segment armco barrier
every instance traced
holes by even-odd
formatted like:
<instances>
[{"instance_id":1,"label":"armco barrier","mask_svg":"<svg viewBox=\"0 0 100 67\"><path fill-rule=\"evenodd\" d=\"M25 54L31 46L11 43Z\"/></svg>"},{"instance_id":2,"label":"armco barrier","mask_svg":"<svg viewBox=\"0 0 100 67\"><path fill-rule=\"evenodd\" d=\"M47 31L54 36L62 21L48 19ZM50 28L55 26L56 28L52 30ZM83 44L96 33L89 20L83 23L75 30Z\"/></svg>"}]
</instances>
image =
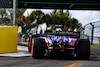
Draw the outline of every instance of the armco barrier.
<instances>
[{"instance_id":1,"label":"armco barrier","mask_svg":"<svg viewBox=\"0 0 100 67\"><path fill-rule=\"evenodd\" d=\"M6 53L17 52L17 33L18 27L16 26L8 26L10 27L6 26L8 27L0 27L0 53Z\"/></svg>"}]
</instances>

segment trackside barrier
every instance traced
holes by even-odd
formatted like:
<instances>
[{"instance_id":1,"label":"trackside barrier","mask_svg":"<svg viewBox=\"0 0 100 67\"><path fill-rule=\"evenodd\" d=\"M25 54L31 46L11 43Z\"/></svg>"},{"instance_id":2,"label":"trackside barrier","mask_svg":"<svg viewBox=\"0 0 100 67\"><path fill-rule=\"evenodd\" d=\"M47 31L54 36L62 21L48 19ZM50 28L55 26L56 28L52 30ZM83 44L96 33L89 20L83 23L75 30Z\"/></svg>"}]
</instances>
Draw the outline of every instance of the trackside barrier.
<instances>
[{"instance_id":1,"label":"trackside barrier","mask_svg":"<svg viewBox=\"0 0 100 67\"><path fill-rule=\"evenodd\" d=\"M80 38L87 39L89 39L91 43L91 45L99 44L100 46L100 21L94 21L96 22L92 22L85 25L84 27L81 27L77 30L82 33L79 34L81 35Z\"/></svg>"},{"instance_id":2,"label":"trackside barrier","mask_svg":"<svg viewBox=\"0 0 100 67\"><path fill-rule=\"evenodd\" d=\"M18 27L16 26L8 26L6 27L0 27L0 54L3 53L8 53L17 52L17 33Z\"/></svg>"}]
</instances>

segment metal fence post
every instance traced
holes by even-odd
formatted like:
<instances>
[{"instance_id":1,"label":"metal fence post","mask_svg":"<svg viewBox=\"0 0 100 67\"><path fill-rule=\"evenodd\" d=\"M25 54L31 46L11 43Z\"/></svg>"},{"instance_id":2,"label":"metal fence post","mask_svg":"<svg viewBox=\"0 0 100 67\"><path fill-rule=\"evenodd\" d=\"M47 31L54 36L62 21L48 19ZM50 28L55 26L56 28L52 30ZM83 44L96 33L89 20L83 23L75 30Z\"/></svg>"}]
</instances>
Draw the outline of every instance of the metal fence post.
<instances>
[{"instance_id":1,"label":"metal fence post","mask_svg":"<svg viewBox=\"0 0 100 67\"><path fill-rule=\"evenodd\" d=\"M17 10L18 0L13 0L13 26L17 25L16 24L17 16Z\"/></svg>"},{"instance_id":2,"label":"metal fence post","mask_svg":"<svg viewBox=\"0 0 100 67\"><path fill-rule=\"evenodd\" d=\"M92 27L92 36L91 41L91 45L93 45L93 41L94 29L94 25L91 23L90 23Z\"/></svg>"},{"instance_id":3,"label":"metal fence post","mask_svg":"<svg viewBox=\"0 0 100 67\"><path fill-rule=\"evenodd\" d=\"M85 35L85 27L84 25L83 36L83 40L85 37L84 38Z\"/></svg>"}]
</instances>

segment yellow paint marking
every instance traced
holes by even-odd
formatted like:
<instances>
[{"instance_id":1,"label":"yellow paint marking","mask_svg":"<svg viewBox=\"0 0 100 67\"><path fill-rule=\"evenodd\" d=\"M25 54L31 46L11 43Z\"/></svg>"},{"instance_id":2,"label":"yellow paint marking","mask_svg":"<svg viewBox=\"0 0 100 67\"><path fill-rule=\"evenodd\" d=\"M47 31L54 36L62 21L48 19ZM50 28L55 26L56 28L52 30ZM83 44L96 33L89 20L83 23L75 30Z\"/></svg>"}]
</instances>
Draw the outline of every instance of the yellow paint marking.
<instances>
[{"instance_id":1,"label":"yellow paint marking","mask_svg":"<svg viewBox=\"0 0 100 67\"><path fill-rule=\"evenodd\" d=\"M70 63L68 64L62 67L79 67L83 64L79 63Z\"/></svg>"}]
</instances>

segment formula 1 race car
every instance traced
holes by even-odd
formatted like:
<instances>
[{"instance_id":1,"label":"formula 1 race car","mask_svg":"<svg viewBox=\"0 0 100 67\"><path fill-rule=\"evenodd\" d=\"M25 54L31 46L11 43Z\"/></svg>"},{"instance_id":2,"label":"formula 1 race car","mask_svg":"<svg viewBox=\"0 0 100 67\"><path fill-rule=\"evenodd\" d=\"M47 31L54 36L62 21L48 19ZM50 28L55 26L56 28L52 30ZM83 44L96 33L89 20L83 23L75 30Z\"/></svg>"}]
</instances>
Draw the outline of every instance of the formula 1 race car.
<instances>
[{"instance_id":1,"label":"formula 1 race car","mask_svg":"<svg viewBox=\"0 0 100 67\"><path fill-rule=\"evenodd\" d=\"M52 34L51 32L45 32L47 33L42 35L40 34L34 35L30 35L29 37L28 46L29 52L31 52L33 58L44 58L44 56L52 57L56 56L54 57L58 57L62 56L66 58L68 56L72 56L76 55L76 58L81 59L89 59L90 55L90 41L87 39L80 39L80 33L78 32L70 32L60 31L52 30Z\"/></svg>"}]
</instances>

